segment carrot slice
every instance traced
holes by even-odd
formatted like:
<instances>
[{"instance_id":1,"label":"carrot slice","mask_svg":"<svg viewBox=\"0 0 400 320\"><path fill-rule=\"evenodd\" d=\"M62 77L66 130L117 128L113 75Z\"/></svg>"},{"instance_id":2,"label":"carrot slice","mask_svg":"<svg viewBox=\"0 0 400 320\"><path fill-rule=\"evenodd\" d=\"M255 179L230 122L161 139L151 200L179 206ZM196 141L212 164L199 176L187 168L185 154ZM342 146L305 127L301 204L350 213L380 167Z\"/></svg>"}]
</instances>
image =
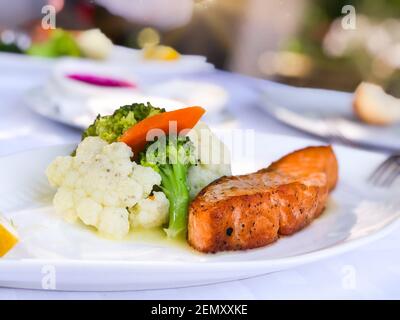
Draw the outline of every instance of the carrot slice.
<instances>
[{"instance_id":1,"label":"carrot slice","mask_svg":"<svg viewBox=\"0 0 400 320\"><path fill-rule=\"evenodd\" d=\"M136 156L143 150L148 142L146 138L149 131L155 129L162 130L168 136L170 129L175 128L178 134L183 130L188 129L192 129L196 124L205 112L205 111L202 107L194 106L158 114L143 120L139 122L127 130L119 139L120 142L123 142L130 146Z\"/></svg>"}]
</instances>

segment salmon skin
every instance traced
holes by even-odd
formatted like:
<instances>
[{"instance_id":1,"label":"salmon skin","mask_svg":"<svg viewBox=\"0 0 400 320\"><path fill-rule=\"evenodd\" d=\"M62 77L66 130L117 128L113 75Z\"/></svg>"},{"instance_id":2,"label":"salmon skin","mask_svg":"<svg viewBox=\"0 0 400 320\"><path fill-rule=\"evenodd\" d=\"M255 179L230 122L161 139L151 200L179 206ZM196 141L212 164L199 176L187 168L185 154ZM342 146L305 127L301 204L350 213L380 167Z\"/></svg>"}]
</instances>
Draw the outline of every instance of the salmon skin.
<instances>
[{"instance_id":1,"label":"salmon skin","mask_svg":"<svg viewBox=\"0 0 400 320\"><path fill-rule=\"evenodd\" d=\"M200 252L211 253L229 250L243 250L264 246L277 240L280 235L290 235L303 228L322 213L326 205L329 192L335 188L338 178L338 165L336 157L331 146L318 146L305 148L286 155L266 168L250 174L235 176L225 176L218 179L204 188L192 202L189 209L188 226L188 241L191 246Z\"/></svg>"}]
</instances>

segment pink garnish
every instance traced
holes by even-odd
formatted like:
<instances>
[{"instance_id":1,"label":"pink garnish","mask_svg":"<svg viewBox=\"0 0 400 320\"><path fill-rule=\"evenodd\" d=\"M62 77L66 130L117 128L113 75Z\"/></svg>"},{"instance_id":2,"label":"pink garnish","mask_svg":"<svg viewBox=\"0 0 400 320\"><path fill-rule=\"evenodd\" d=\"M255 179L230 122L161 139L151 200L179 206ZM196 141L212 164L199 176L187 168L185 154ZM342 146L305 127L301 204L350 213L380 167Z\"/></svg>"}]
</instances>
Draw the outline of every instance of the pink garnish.
<instances>
[{"instance_id":1,"label":"pink garnish","mask_svg":"<svg viewBox=\"0 0 400 320\"><path fill-rule=\"evenodd\" d=\"M67 78L75 80L96 86L109 87L131 88L136 88L136 85L130 82L122 80L105 77L98 76L87 74L67 74L66 76Z\"/></svg>"}]
</instances>

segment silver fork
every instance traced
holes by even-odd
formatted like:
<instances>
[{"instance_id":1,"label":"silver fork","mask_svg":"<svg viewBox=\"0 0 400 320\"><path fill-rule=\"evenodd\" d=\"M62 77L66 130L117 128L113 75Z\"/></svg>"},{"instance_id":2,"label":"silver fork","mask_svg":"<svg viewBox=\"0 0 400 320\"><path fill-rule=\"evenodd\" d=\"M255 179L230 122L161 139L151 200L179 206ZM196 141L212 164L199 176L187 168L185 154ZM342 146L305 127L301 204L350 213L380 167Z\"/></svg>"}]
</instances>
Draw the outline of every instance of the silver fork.
<instances>
[{"instance_id":1,"label":"silver fork","mask_svg":"<svg viewBox=\"0 0 400 320\"><path fill-rule=\"evenodd\" d=\"M372 185L380 187L390 187L400 175L400 154L393 154L387 158L384 162L379 165L370 176L368 180Z\"/></svg>"}]
</instances>

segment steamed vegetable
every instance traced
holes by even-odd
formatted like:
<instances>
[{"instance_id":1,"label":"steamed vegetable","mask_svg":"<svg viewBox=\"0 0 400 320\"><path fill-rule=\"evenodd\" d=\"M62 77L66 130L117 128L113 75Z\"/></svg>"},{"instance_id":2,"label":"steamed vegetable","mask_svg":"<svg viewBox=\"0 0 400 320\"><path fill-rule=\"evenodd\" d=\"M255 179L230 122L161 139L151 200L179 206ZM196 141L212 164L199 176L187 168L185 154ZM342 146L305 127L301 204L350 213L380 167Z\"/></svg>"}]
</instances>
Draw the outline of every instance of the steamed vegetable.
<instances>
[{"instance_id":1,"label":"steamed vegetable","mask_svg":"<svg viewBox=\"0 0 400 320\"><path fill-rule=\"evenodd\" d=\"M187 134L194 146L196 157L198 161L197 165L190 167L187 180L190 188L190 193L191 199L195 198L200 191L211 182L223 176L229 176L232 174L231 169L230 151L225 145L210 129L205 123L200 122Z\"/></svg>"},{"instance_id":2,"label":"steamed vegetable","mask_svg":"<svg viewBox=\"0 0 400 320\"><path fill-rule=\"evenodd\" d=\"M44 42L34 44L27 50L27 54L37 56L49 57L70 56L74 56L78 57L82 55L78 45L76 41L71 33L62 29L56 29L51 32L49 39Z\"/></svg>"},{"instance_id":3,"label":"steamed vegetable","mask_svg":"<svg viewBox=\"0 0 400 320\"><path fill-rule=\"evenodd\" d=\"M103 33L98 29L91 29L86 31L80 32L76 37L76 41L83 55L88 58L97 59L101 60L107 58L110 54L113 48L113 44L111 40Z\"/></svg>"},{"instance_id":4,"label":"steamed vegetable","mask_svg":"<svg viewBox=\"0 0 400 320\"><path fill-rule=\"evenodd\" d=\"M89 136L98 136L109 143L114 142L129 129L134 126L140 121L158 114L165 112L165 109L162 109L154 107L149 103L145 104L141 103L133 103L135 104L123 106L116 110L112 115L104 116L98 115L94 123L85 130L82 136L83 139Z\"/></svg>"},{"instance_id":5,"label":"steamed vegetable","mask_svg":"<svg viewBox=\"0 0 400 320\"><path fill-rule=\"evenodd\" d=\"M176 60L180 58L180 54L173 48L168 46L160 45L148 45L143 48L143 56L145 59L152 60L152 59L157 60L171 61Z\"/></svg>"},{"instance_id":6,"label":"steamed vegetable","mask_svg":"<svg viewBox=\"0 0 400 320\"><path fill-rule=\"evenodd\" d=\"M187 182L188 169L196 162L193 146L188 137L170 135L169 137L163 137L148 146L140 155L140 161L141 165L151 167L161 175L161 183L160 187L169 201L169 225L165 230L168 236L173 238L182 235L186 234L187 226L187 219L188 207L190 198L189 193L189 188Z\"/></svg>"},{"instance_id":7,"label":"steamed vegetable","mask_svg":"<svg viewBox=\"0 0 400 320\"><path fill-rule=\"evenodd\" d=\"M85 57L93 59L106 59L110 54L113 48L113 43L109 38L98 29L92 29L84 31L69 31L58 28L53 30L45 30L41 29L38 33L41 37L45 36L46 41L34 42L26 52L27 54L36 56L51 57L69 56L76 57Z\"/></svg>"},{"instance_id":8,"label":"steamed vegetable","mask_svg":"<svg viewBox=\"0 0 400 320\"><path fill-rule=\"evenodd\" d=\"M136 125L125 131L123 135L118 140L125 143L131 147L135 154L140 153L145 147L148 142L147 135L151 130L156 129L162 130L166 135L169 134L171 125L173 126L175 121L176 127L176 133L180 133L183 129L192 129L206 111L200 107L188 107L186 108L180 109L152 116L147 118Z\"/></svg>"},{"instance_id":9,"label":"steamed vegetable","mask_svg":"<svg viewBox=\"0 0 400 320\"><path fill-rule=\"evenodd\" d=\"M169 226L165 230L168 236L172 238L186 235L188 210L190 196L194 197L203 186L225 174L230 174L230 165L223 162L209 163L209 156L203 158L201 150L208 150L213 160L221 160L226 148L211 132L207 126L198 122L204 111L201 107L192 107L170 112L144 103L122 106L110 116L98 116L92 125L83 133L82 140L75 152L70 156L56 158L45 171L51 185L58 189L53 200L56 211L70 222L80 221L97 229L99 233L115 238L123 238L129 231L139 228L153 228ZM146 136L150 129L160 129L164 131L162 137L148 142ZM190 129L189 132L182 132L183 129ZM176 125L170 128L171 121Z\"/></svg>"},{"instance_id":10,"label":"steamed vegetable","mask_svg":"<svg viewBox=\"0 0 400 320\"><path fill-rule=\"evenodd\" d=\"M46 174L51 185L57 188L53 201L56 212L63 216L67 221L74 222L78 220L89 226L94 227L100 233L109 237L120 239L127 235L130 229L156 227L163 226L168 220L168 201L164 195L153 192L153 187L161 184L161 175L148 167L142 166L132 161L132 151L126 144L118 142L109 144L98 137L88 137L79 144L75 156L69 156L57 157L46 170Z\"/></svg>"}]
</instances>

